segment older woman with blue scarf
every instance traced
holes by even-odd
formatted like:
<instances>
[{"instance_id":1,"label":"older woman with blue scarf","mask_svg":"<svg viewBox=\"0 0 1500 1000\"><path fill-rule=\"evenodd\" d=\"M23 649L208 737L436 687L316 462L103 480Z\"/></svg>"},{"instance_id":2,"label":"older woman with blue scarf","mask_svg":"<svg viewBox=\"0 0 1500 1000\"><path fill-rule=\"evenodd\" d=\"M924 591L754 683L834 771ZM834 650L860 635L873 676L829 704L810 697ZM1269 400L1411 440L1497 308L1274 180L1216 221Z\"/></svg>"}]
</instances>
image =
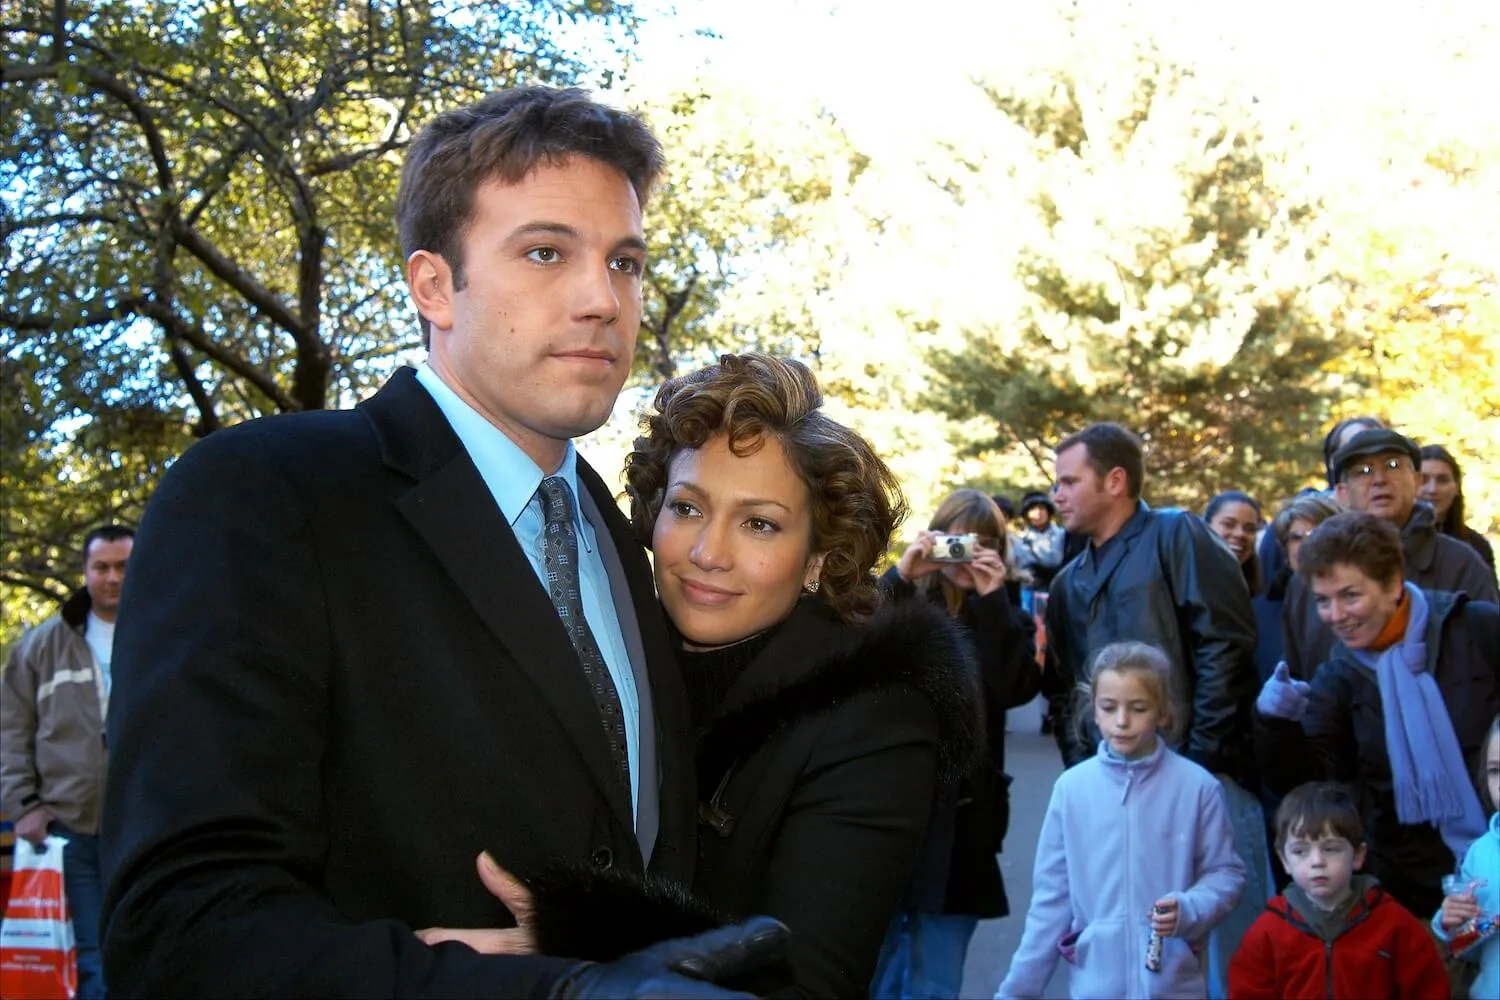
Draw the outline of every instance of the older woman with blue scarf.
<instances>
[{"instance_id":1,"label":"older woman with blue scarf","mask_svg":"<svg viewBox=\"0 0 1500 1000\"><path fill-rule=\"evenodd\" d=\"M1433 913L1442 903L1441 879L1488 826L1474 776L1489 724L1500 707L1500 610L1493 604L1469 600L1466 594L1420 590L1404 580L1400 534L1387 520L1352 511L1323 521L1302 543L1298 572L1315 596L1317 609L1339 640L1310 683L1290 679L1283 664L1266 683L1257 700L1257 747L1265 777L1279 794L1306 780L1329 779L1349 783L1357 793L1371 844L1367 868L1400 903L1416 914Z\"/></svg>"}]
</instances>

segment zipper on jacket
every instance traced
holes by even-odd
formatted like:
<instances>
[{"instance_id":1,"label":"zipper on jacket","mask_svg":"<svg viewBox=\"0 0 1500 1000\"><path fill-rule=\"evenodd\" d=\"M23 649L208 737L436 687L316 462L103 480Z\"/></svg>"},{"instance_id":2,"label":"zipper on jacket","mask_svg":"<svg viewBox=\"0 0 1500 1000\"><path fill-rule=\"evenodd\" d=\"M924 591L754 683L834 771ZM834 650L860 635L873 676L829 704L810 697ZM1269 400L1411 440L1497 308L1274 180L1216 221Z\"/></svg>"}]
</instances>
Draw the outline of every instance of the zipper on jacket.
<instances>
[{"instance_id":1,"label":"zipper on jacket","mask_svg":"<svg viewBox=\"0 0 1500 1000\"><path fill-rule=\"evenodd\" d=\"M1335 1000L1334 988L1333 941L1325 941L1326 992L1327 1000Z\"/></svg>"}]
</instances>

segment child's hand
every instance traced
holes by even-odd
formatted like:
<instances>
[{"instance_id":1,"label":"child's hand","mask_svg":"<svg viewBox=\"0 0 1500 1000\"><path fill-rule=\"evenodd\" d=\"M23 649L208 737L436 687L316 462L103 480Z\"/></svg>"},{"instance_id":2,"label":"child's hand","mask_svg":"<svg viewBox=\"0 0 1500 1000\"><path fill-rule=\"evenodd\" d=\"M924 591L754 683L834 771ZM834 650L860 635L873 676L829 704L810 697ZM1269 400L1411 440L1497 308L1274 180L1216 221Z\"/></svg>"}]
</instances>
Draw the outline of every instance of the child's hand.
<instances>
[{"instance_id":1,"label":"child's hand","mask_svg":"<svg viewBox=\"0 0 1500 1000\"><path fill-rule=\"evenodd\" d=\"M1478 916L1480 911L1476 897L1468 892L1447 896L1442 906L1440 921L1443 930L1450 933L1462 926L1465 922Z\"/></svg>"},{"instance_id":2,"label":"child's hand","mask_svg":"<svg viewBox=\"0 0 1500 1000\"><path fill-rule=\"evenodd\" d=\"M1174 935L1178 924L1178 904L1176 900L1170 897L1165 897L1156 901L1151 912L1150 919L1152 930L1163 937L1169 937Z\"/></svg>"}]
</instances>

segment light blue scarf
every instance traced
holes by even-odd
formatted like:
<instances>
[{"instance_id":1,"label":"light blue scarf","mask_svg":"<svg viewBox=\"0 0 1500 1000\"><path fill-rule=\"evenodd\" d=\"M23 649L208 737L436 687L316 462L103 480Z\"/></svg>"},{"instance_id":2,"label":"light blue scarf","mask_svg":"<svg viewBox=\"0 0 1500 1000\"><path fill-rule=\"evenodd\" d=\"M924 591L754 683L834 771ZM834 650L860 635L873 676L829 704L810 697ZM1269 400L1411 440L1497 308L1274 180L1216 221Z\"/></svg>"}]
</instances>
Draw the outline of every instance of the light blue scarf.
<instances>
[{"instance_id":1,"label":"light blue scarf","mask_svg":"<svg viewBox=\"0 0 1500 1000\"><path fill-rule=\"evenodd\" d=\"M1406 596L1413 604L1403 640L1378 654L1363 650L1348 650L1353 657L1373 671L1377 679L1398 819L1404 824L1434 823L1456 857L1462 858L1469 845L1486 831L1486 821L1477 795L1473 790L1461 750L1438 685L1427 669L1426 631L1430 610L1423 591L1406 582Z\"/></svg>"}]
</instances>

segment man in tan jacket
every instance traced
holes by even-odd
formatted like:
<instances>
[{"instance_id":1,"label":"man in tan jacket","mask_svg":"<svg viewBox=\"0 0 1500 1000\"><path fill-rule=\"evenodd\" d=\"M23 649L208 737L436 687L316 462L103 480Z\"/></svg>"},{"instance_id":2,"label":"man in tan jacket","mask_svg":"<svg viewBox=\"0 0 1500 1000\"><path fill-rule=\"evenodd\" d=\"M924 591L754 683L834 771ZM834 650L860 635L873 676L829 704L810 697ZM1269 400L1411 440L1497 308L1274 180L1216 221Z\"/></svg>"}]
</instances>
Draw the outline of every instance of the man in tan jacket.
<instances>
[{"instance_id":1,"label":"man in tan jacket","mask_svg":"<svg viewBox=\"0 0 1500 1000\"><path fill-rule=\"evenodd\" d=\"M134 533L130 528L112 525L91 530L84 543L85 586L73 594L56 614L26 633L11 653L2 678L4 698L0 703L0 809L14 818L16 835L40 846L50 833L67 839L64 855L64 882L74 925L79 971L78 998L105 997L98 946L101 889L98 832L106 769L104 724L107 713L114 628Z\"/></svg>"}]
</instances>

